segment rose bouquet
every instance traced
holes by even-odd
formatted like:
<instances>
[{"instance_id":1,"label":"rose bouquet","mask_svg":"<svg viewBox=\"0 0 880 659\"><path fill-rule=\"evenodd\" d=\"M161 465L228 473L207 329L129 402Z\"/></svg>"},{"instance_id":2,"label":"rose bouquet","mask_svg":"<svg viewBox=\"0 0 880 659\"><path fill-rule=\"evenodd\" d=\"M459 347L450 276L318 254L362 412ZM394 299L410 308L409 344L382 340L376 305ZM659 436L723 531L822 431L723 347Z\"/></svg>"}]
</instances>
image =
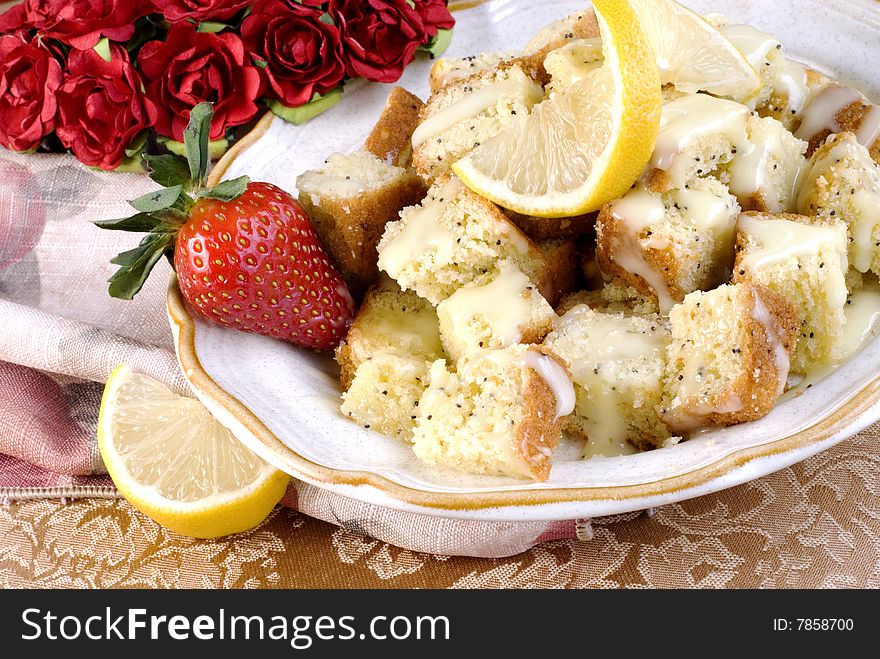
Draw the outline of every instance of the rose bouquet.
<instances>
[{"instance_id":1,"label":"rose bouquet","mask_svg":"<svg viewBox=\"0 0 880 659\"><path fill-rule=\"evenodd\" d=\"M264 107L294 124L305 121L339 101L345 79L361 78L384 83L397 81L420 49L434 56L447 46L454 21L444 0L26 0L0 15L0 146L17 151L69 150L84 164L105 169L138 164L144 147L180 150L190 110L202 100L213 103L214 118L210 137L215 153L222 152L236 135L235 127L246 127Z\"/></svg>"}]
</instances>

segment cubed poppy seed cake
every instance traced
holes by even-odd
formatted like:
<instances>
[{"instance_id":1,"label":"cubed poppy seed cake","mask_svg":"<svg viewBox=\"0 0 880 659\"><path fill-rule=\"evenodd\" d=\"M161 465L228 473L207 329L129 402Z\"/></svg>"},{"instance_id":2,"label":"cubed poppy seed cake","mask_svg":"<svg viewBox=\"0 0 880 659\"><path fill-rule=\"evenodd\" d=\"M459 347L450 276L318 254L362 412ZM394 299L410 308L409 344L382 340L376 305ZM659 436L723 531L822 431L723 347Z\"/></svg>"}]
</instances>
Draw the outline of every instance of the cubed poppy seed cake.
<instances>
[{"instance_id":1,"label":"cubed poppy seed cake","mask_svg":"<svg viewBox=\"0 0 880 659\"><path fill-rule=\"evenodd\" d=\"M448 85L487 71L497 69L502 63L509 62L517 57L513 54L497 53L479 53L481 54L455 58L440 58L435 61L431 68L429 75L430 92L435 93Z\"/></svg>"},{"instance_id":2,"label":"cubed poppy seed cake","mask_svg":"<svg viewBox=\"0 0 880 659\"><path fill-rule=\"evenodd\" d=\"M360 364L381 353L402 356L413 356L432 361L444 356L440 340L437 313L431 304L411 292L403 292L392 282L383 282L383 285L372 288L367 294L345 339L336 350L336 358L341 370L340 380L344 389L349 389Z\"/></svg>"},{"instance_id":3,"label":"cubed poppy seed cake","mask_svg":"<svg viewBox=\"0 0 880 659\"><path fill-rule=\"evenodd\" d=\"M760 285L778 294L794 305L798 313L798 337L796 350L792 356L791 371L804 374L835 362L843 352L845 316L844 309L847 299L847 240L846 225L840 219L752 213L744 213L737 222L737 256L733 282L745 281Z\"/></svg>"},{"instance_id":4,"label":"cubed poppy seed cake","mask_svg":"<svg viewBox=\"0 0 880 659\"><path fill-rule=\"evenodd\" d=\"M647 187L653 192L663 192L673 189L682 189L696 179L715 175L741 151L748 146L747 120L750 115L749 109L742 104L700 93L681 96L663 104L658 133L653 154L646 175Z\"/></svg>"},{"instance_id":5,"label":"cubed poppy seed cake","mask_svg":"<svg viewBox=\"0 0 880 659\"><path fill-rule=\"evenodd\" d=\"M359 424L390 437L411 440L416 423L419 400L427 386L429 368L432 362L420 356L380 352L369 356L357 366L348 389L342 394L341 412Z\"/></svg>"},{"instance_id":6,"label":"cubed poppy seed cake","mask_svg":"<svg viewBox=\"0 0 880 659\"><path fill-rule=\"evenodd\" d=\"M731 425L760 418L771 410L784 389L789 371L790 357L796 345L799 320L797 311L791 303L772 291L749 283L725 284L711 291L691 293L670 311L671 340L668 346L661 417L673 432L688 433L706 427Z\"/></svg>"},{"instance_id":7,"label":"cubed poppy seed cake","mask_svg":"<svg viewBox=\"0 0 880 659\"><path fill-rule=\"evenodd\" d=\"M419 175L429 182L449 172L452 164L484 142L497 135L517 117L527 115L532 107L544 98L544 90L517 63L453 82L431 95L421 113L421 121L412 136L414 166Z\"/></svg>"},{"instance_id":8,"label":"cubed poppy seed cake","mask_svg":"<svg viewBox=\"0 0 880 659\"><path fill-rule=\"evenodd\" d=\"M389 221L394 221L403 207L417 203L423 198L426 189L420 179L411 172L386 162L365 151L349 154L332 154L321 169L305 172L297 178L299 200L307 212L319 236L347 279L356 278L356 288L374 279L378 272L376 247Z\"/></svg>"},{"instance_id":9,"label":"cubed poppy seed cake","mask_svg":"<svg viewBox=\"0 0 880 659\"><path fill-rule=\"evenodd\" d=\"M733 230L740 210L737 201L717 178L694 179L682 189L673 189L661 195L638 186L621 198L603 207L596 222L596 258L600 268L606 276L616 277L642 293L656 297L663 312L668 312L673 303L680 302L689 292L711 289L728 279L733 260Z\"/></svg>"},{"instance_id":10,"label":"cubed poppy seed cake","mask_svg":"<svg viewBox=\"0 0 880 659\"><path fill-rule=\"evenodd\" d=\"M566 419L565 429L589 442L592 453L618 449L625 441L641 448L658 447L669 441L672 435L660 418L662 385L669 332L657 317L647 318L595 311L585 304L577 304L555 322L553 331L546 337L543 345L563 360L572 374L577 400L574 413Z\"/></svg>"},{"instance_id":11,"label":"cubed poppy seed cake","mask_svg":"<svg viewBox=\"0 0 880 659\"><path fill-rule=\"evenodd\" d=\"M543 291L546 272L546 262L540 250L492 203L469 190L454 176L437 181L420 205L406 208L400 213L400 220L388 224L378 247L378 266L405 290L412 290L434 304L438 304L462 287L484 275L497 273L500 264L507 258Z\"/></svg>"},{"instance_id":12,"label":"cubed poppy seed cake","mask_svg":"<svg viewBox=\"0 0 880 659\"><path fill-rule=\"evenodd\" d=\"M772 212L793 212L796 206L796 184L798 175L806 163L805 154L807 143L794 137L781 123L772 118L760 118L751 115L747 120L748 144L736 154L726 167L721 179L729 184L730 191L736 196L743 210L752 210Z\"/></svg>"},{"instance_id":13,"label":"cubed poppy seed cake","mask_svg":"<svg viewBox=\"0 0 880 659\"><path fill-rule=\"evenodd\" d=\"M866 148L860 144L852 133L845 132L829 137L813 154L801 180L798 198L798 211L805 215L843 219L847 226L848 232L850 266L859 272L880 274L880 166L871 159Z\"/></svg>"},{"instance_id":14,"label":"cubed poppy seed cake","mask_svg":"<svg viewBox=\"0 0 880 659\"><path fill-rule=\"evenodd\" d=\"M534 284L512 263L504 262L496 274L485 276L459 289L437 307L441 341L446 352L454 361L471 350L504 348L517 344L539 343L550 330L556 314Z\"/></svg>"},{"instance_id":15,"label":"cubed poppy seed cake","mask_svg":"<svg viewBox=\"0 0 880 659\"><path fill-rule=\"evenodd\" d=\"M454 373L443 360L434 361L430 370L428 387L420 400L417 423L413 436L413 449L418 457L429 464L441 465L469 473L511 476L542 481L548 478L553 452L561 436L562 420L574 408L574 392L570 377L556 357L544 353L539 347L518 345L501 350L481 350L470 352L456 363Z\"/></svg>"}]
</instances>

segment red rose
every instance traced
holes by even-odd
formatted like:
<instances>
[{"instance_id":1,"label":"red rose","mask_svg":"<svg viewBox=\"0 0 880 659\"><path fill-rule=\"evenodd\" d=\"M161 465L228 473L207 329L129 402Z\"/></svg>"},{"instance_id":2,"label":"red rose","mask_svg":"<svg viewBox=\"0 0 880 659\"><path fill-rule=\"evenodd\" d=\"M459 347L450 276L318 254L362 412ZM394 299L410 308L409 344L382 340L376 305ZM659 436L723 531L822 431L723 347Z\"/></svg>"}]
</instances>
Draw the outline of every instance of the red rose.
<instances>
[{"instance_id":1,"label":"red rose","mask_svg":"<svg viewBox=\"0 0 880 659\"><path fill-rule=\"evenodd\" d=\"M416 48L427 40L425 27L421 17L411 0L330 0L329 11L339 28L345 49L347 75L351 77L362 76L371 81L390 83L399 79L405 67L414 60Z\"/></svg>"},{"instance_id":2,"label":"red rose","mask_svg":"<svg viewBox=\"0 0 880 659\"><path fill-rule=\"evenodd\" d=\"M414 0L416 10L420 15L425 27L427 38L433 38L437 33L438 29L452 29L455 23L455 21L448 9L446 0Z\"/></svg>"},{"instance_id":3,"label":"red rose","mask_svg":"<svg viewBox=\"0 0 880 659\"><path fill-rule=\"evenodd\" d=\"M36 28L42 36L56 39L77 49L91 49L103 35L114 41L126 41L132 37L136 20L154 11L153 3L140 0L26 0L24 4L29 26Z\"/></svg>"},{"instance_id":4,"label":"red rose","mask_svg":"<svg viewBox=\"0 0 880 659\"><path fill-rule=\"evenodd\" d=\"M58 116L56 132L60 140L84 164L112 170L122 162L126 149L143 130L154 123L157 113L155 105L142 94L141 78L135 70L124 47L117 44L110 44L111 61L107 62L93 50L74 50L70 52L67 72L57 92Z\"/></svg>"},{"instance_id":5,"label":"red rose","mask_svg":"<svg viewBox=\"0 0 880 659\"><path fill-rule=\"evenodd\" d=\"M251 14L242 23L242 34L248 53L266 62L265 74L274 96L287 106L299 106L311 100L314 93L323 94L339 85L345 73L340 35L335 25L319 20L324 13L320 8L308 5L308 0L300 4L287 0L256 0ZM310 4L321 4L313 0Z\"/></svg>"},{"instance_id":6,"label":"red rose","mask_svg":"<svg viewBox=\"0 0 880 659\"><path fill-rule=\"evenodd\" d=\"M189 22L180 22L171 27L164 42L152 41L144 45L138 56L139 69L144 79L148 96L156 102L159 112L155 127L159 134L181 141L192 108L201 101L214 103L214 116L210 134L212 140L222 138L227 127L244 124L254 116L258 110L256 101L262 92L263 82L258 69L246 61L242 40L234 32L201 33Z\"/></svg>"},{"instance_id":7,"label":"red rose","mask_svg":"<svg viewBox=\"0 0 880 659\"><path fill-rule=\"evenodd\" d=\"M27 12L24 4L17 4L1 14L0 15L0 34L8 33L17 31L21 29L29 29L31 26L27 18Z\"/></svg>"},{"instance_id":8,"label":"red rose","mask_svg":"<svg viewBox=\"0 0 880 659\"><path fill-rule=\"evenodd\" d=\"M199 22L208 20L215 21L222 21L230 19L249 4L249 0L151 0L155 6L169 22L174 22L189 19Z\"/></svg>"},{"instance_id":9,"label":"red rose","mask_svg":"<svg viewBox=\"0 0 880 659\"><path fill-rule=\"evenodd\" d=\"M55 92L61 81L61 65L45 47L38 44L38 40L29 41L22 33L0 36L0 144L7 148L20 151L35 149L43 137L52 131L56 109Z\"/></svg>"}]
</instances>

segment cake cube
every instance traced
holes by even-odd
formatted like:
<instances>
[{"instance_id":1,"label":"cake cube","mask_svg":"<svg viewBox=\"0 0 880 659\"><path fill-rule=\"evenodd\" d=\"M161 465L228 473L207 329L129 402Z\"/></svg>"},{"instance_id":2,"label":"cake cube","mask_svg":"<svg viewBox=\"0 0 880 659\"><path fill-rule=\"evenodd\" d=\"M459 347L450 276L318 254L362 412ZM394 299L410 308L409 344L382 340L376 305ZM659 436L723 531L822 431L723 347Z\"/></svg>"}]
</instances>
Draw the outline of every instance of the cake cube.
<instances>
[{"instance_id":1,"label":"cake cube","mask_svg":"<svg viewBox=\"0 0 880 659\"><path fill-rule=\"evenodd\" d=\"M687 184L693 185L695 179L718 174L721 167L730 162L737 153L748 146L747 120L750 115L749 109L742 104L701 93L684 95L664 103L662 107L659 130L647 174L647 187L653 192L663 192L673 189L684 189Z\"/></svg>"},{"instance_id":2,"label":"cake cube","mask_svg":"<svg viewBox=\"0 0 880 659\"><path fill-rule=\"evenodd\" d=\"M793 304L798 312L798 337L796 349L791 360L791 372L803 374L835 362L842 355L845 319L844 310L848 293L846 284L847 260L847 236L845 223L838 219L809 218L804 216L743 213L737 223L737 258L734 269L734 282L752 282L773 291Z\"/></svg>"},{"instance_id":3,"label":"cake cube","mask_svg":"<svg viewBox=\"0 0 880 659\"><path fill-rule=\"evenodd\" d=\"M804 215L814 215L824 218L840 218L846 223L849 236L849 265L861 273L871 272L880 275L880 166L872 160L866 148L860 144L852 133L845 132L829 137L813 154L801 180L798 196L798 212Z\"/></svg>"},{"instance_id":4,"label":"cake cube","mask_svg":"<svg viewBox=\"0 0 880 659\"><path fill-rule=\"evenodd\" d=\"M539 343L550 330L556 315L552 308L525 274L508 261L501 265L497 274L485 276L459 289L437 307L441 342L446 352L453 360L457 360L471 350L504 348L518 344Z\"/></svg>"},{"instance_id":5,"label":"cake cube","mask_svg":"<svg viewBox=\"0 0 880 659\"><path fill-rule=\"evenodd\" d=\"M543 290L547 264L540 250L492 203L469 190L454 176L434 183L421 205L405 208L400 214L400 220L388 223L378 247L378 266L405 290L413 290L433 304L438 304L462 287L487 274L496 274L501 262L507 258Z\"/></svg>"},{"instance_id":6,"label":"cake cube","mask_svg":"<svg viewBox=\"0 0 880 659\"><path fill-rule=\"evenodd\" d=\"M365 150L349 154L332 154L321 169L304 172L297 180L299 199L309 216L320 238L345 277L359 289L370 282L377 276L377 245L387 222L395 220L403 207L417 203L424 197L425 189L420 179L411 172L385 162Z\"/></svg>"},{"instance_id":7,"label":"cake cube","mask_svg":"<svg viewBox=\"0 0 880 659\"><path fill-rule=\"evenodd\" d=\"M363 302L345 339L336 350L336 358L341 370L340 380L344 389L349 389L360 364L377 355L388 354L407 357L413 356L432 361L443 356L436 310L428 302L411 292L403 292L392 282L387 281L368 291Z\"/></svg>"},{"instance_id":8,"label":"cake cube","mask_svg":"<svg viewBox=\"0 0 880 659\"><path fill-rule=\"evenodd\" d=\"M664 445L671 439L671 434L660 418L660 407L663 390L662 385L669 332L657 317L647 318L595 311L585 304L576 304L558 319L543 345L565 362L573 378L577 400L574 413L566 419L565 430L586 440L591 454L620 452L621 446L628 442L640 448L651 448Z\"/></svg>"},{"instance_id":9,"label":"cake cube","mask_svg":"<svg viewBox=\"0 0 880 659\"><path fill-rule=\"evenodd\" d=\"M358 365L350 384L342 396L341 410L345 415L366 428L370 428L387 436L410 441L416 424L419 401L427 386L429 368L432 362L422 357L380 352L368 357Z\"/></svg>"},{"instance_id":10,"label":"cake cube","mask_svg":"<svg viewBox=\"0 0 880 659\"><path fill-rule=\"evenodd\" d=\"M364 149L388 164L403 168L409 168L412 163L412 135L419 121L419 114L424 104L418 97L403 88L395 86L391 90L381 115L364 144Z\"/></svg>"},{"instance_id":11,"label":"cake cube","mask_svg":"<svg viewBox=\"0 0 880 659\"><path fill-rule=\"evenodd\" d=\"M526 116L533 106L544 98L543 88L531 78L520 64L511 64L464 79L452 82L430 96L421 113L421 121L412 136L414 166L419 175L429 182L449 172L452 164L466 155L480 144L497 135L518 116Z\"/></svg>"},{"instance_id":12,"label":"cake cube","mask_svg":"<svg viewBox=\"0 0 880 659\"><path fill-rule=\"evenodd\" d=\"M794 137L781 123L772 118L761 118L750 116L747 121L748 137L748 146L737 152L727 167L724 178L729 185L730 192L736 196L742 209L777 213L794 211L796 207L796 183L798 175L806 163L805 154L807 143Z\"/></svg>"},{"instance_id":13,"label":"cake cube","mask_svg":"<svg viewBox=\"0 0 880 659\"><path fill-rule=\"evenodd\" d=\"M740 211L738 203L721 182L713 178L694 179L682 189L674 189L661 194L639 187L632 189L623 197L603 207L596 222L596 258L601 270L606 276L615 277L644 294L656 296L662 313L667 313L673 304L681 301L689 292L712 289L729 278L734 256L733 237L735 222Z\"/></svg>"},{"instance_id":14,"label":"cake cube","mask_svg":"<svg viewBox=\"0 0 880 659\"><path fill-rule=\"evenodd\" d=\"M432 363L429 375L429 386L420 400L417 424L413 436L413 449L417 456L428 464L441 465L469 473L500 475L544 481L549 475L552 455L561 435L562 419L574 408L574 392L570 377L557 359L542 352L538 347L519 345L504 349L471 352L457 362L453 373L443 359Z\"/></svg>"},{"instance_id":15,"label":"cake cube","mask_svg":"<svg viewBox=\"0 0 880 659\"><path fill-rule=\"evenodd\" d=\"M671 431L678 433L690 433L706 427L731 425L760 418L771 410L784 389L789 372L790 356L795 348L799 322L797 309L781 296L765 288L745 282L723 285L711 291L691 293L669 313L671 339L668 345L661 416Z\"/></svg>"}]
</instances>

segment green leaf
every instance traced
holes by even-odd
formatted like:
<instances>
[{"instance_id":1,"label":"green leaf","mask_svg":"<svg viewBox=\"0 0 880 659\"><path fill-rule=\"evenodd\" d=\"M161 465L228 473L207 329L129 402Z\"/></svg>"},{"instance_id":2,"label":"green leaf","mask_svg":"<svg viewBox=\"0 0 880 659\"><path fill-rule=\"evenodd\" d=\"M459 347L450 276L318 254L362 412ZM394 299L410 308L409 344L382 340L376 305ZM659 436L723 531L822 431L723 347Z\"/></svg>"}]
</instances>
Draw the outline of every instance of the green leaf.
<instances>
[{"instance_id":1,"label":"green leaf","mask_svg":"<svg viewBox=\"0 0 880 659\"><path fill-rule=\"evenodd\" d=\"M176 155L145 155L144 158L146 162L149 173L151 179L163 186L168 187L179 185L184 189L188 189L191 184L190 173L186 159Z\"/></svg>"},{"instance_id":2,"label":"green leaf","mask_svg":"<svg viewBox=\"0 0 880 659\"><path fill-rule=\"evenodd\" d=\"M198 24L197 32L208 33L217 33L229 27L229 26L223 23L211 21L204 21Z\"/></svg>"},{"instance_id":3,"label":"green leaf","mask_svg":"<svg viewBox=\"0 0 880 659\"><path fill-rule=\"evenodd\" d=\"M292 107L286 106L274 99L268 100L267 105L272 112L284 120L296 125L300 125L331 108L341 100L343 92L342 88L339 87L322 96L317 95L309 102L297 107Z\"/></svg>"},{"instance_id":4,"label":"green leaf","mask_svg":"<svg viewBox=\"0 0 880 659\"><path fill-rule=\"evenodd\" d=\"M242 195L245 191L250 181L249 176L242 176L235 179L223 181L214 187L208 190L202 191L199 196L224 201L230 201Z\"/></svg>"},{"instance_id":5,"label":"green leaf","mask_svg":"<svg viewBox=\"0 0 880 659\"><path fill-rule=\"evenodd\" d=\"M333 25L334 25L334 21L332 17L328 12L324 12L319 18L320 21L326 24Z\"/></svg>"},{"instance_id":6,"label":"green leaf","mask_svg":"<svg viewBox=\"0 0 880 659\"><path fill-rule=\"evenodd\" d=\"M182 194L182 185L176 185L148 193L129 202L136 210L147 213L158 211L171 208Z\"/></svg>"},{"instance_id":7,"label":"green leaf","mask_svg":"<svg viewBox=\"0 0 880 659\"><path fill-rule=\"evenodd\" d=\"M430 55L431 59L435 58L443 53L449 46L451 42L453 34L452 30L444 29L438 29L437 34L424 44L418 48L419 51L426 52Z\"/></svg>"},{"instance_id":8,"label":"green leaf","mask_svg":"<svg viewBox=\"0 0 880 659\"><path fill-rule=\"evenodd\" d=\"M252 56L252 63L259 68L266 69L269 64L264 60L255 56Z\"/></svg>"},{"instance_id":9,"label":"green leaf","mask_svg":"<svg viewBox=\"0 0 880 659\"><path fill-rule=\"evenodd\" d=\"M109 292L112 297L130 300L140 291L151 270L166 251L172 247L174 240L174 233L161 233L147 235L137 248L124 252L115 258L113 262L123 264L109 280Z\"/></svg>"},{"instance_id":10,"label":"green leaf","mask_svg":"<svg viewBox=\"0 0 880 659\"><path fill-rule=\"evenodd\" d=\"M221 157L229 147L229 141L226 137L218 140L210 141L208 145L209 155L213 161ZM186 159L186 148L184 143L165 138L158 141L171 152Z\"/></svg>"},{"instance_id":11,"label":"green leaf","mask_svg":"<svg viewBox=\"0 0 880 659\"><path fill-rule=\"evenodd\" d=\"M107 62L111 62L112 57L111 55L109 39L105 37L100 39L97 43L93 48L96 53L103 59Z\"/></svg>"},{"instance_id":12,"label":"green leaf","mask_svg":"<svg viewBox=\"0 0 880 659\"><path fill-rule=\"evenodd\" d=\"M136 59L136 52L142 44L153 39L157 34L157 28L152 19L148 16L140 19L135 23L135 29L132 38L124 44L125 49L130 53L132 61Z\"/></svg>"},{"instance_id":13,"label":"green leaf","mask_svg":"<svg viewBox=\"0 0 880 659\"><path fill-rule=\"evenodd\" d=\"M145 130L139 133L125 150L125 155L130 158L132 158L140 154L146 143L149 131Z\"/></svg>"},{"instance_id":14,"label":"green leaf","mask_svg":"<svg viewBox=\"0 0 880 659\"><path fill-rule=\"evenodd\" d=\"M208 147L211 122L213 115L212 103L202 102L195 106L191 111L188 125L184 132L184 142L187 160L196 189L204 187L210 163L210 159Z\"/></svg>"},{"instance_id":15,"label":"green leaf","mask_svg":"<svg viewBox=\"0 0 880 659\"><path fill-rule=\"evenodd\" d=\"M128 267L134 264L142 255L144 251L144 247L141 245L133 249L122 252L111 259L109 263L116 265Z\"/></svg>"},{"instance_id":16,"label":"green leaf","mask_svg":"<svg viewBox=\"0 0 880 659\"><path fill-rule=\"evenodd\" d=\"M160 217L142 212L127 218L113 219L98 221L93 222L98 228L110 230L118 230L134 232L150 232L165 224L164 220Z\"/></svg>"}]
</instances>

